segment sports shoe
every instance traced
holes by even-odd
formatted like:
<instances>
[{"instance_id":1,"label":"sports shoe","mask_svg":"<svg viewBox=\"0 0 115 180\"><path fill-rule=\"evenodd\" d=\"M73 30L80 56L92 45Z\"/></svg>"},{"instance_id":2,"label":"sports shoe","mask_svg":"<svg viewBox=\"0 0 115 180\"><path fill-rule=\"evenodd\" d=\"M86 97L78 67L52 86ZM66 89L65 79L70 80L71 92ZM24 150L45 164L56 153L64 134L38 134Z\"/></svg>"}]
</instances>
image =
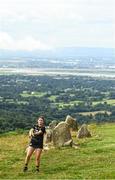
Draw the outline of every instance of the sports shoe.
<instances>
[{"instance_id":1,"label":"sports shoe","mask_svg":"<svg viewBox=\"0 0 115 180\"><path fill-rule=\"evenodd\" d=\"M29 169L28 168L26 165L23 169L23 172L25 172Z\"/></svg>"},{"instance_id":2,"label":"sports shoe","mask_svg":"<svg viewBox=\"0 0 115 180\"><path fill-rule=\"evenodd\" d=\"M39 166L36 166L36 171L39 172Z\"/></svg>"}]
</instances>

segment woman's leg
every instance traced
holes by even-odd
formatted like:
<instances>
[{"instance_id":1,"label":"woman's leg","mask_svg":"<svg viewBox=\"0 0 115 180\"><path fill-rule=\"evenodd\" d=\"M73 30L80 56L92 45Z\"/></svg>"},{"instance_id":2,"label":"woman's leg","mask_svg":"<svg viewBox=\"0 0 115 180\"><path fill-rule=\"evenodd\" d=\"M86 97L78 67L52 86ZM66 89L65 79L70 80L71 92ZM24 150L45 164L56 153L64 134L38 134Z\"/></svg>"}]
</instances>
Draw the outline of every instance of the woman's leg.
<instances>
[{"instance_id":1,"label":"woman's leg","mask_svg":"<svg viewBox=\"0 0 115 180\"><path fill-rule=\"evenodd\" d=\"M27 169L28 164L31 157L35 149L36 148L34 148L30 146L29 146L27 150L27 154L25 160L25 164L24 171L28 170Z\"/></svg>"},{"instance_id":2,"label":"woman's leg","mask_svg":"<svg viewBox=\"0 0 115 180\"><path fill-rule=\"evenodd\" d=\"M42 154L42 149L39 149L39 148L35 150L35 155L36 163L36 167L37 169L35 170L39 171L40 162L41 152Z\"/></svg>"}]
</instances>

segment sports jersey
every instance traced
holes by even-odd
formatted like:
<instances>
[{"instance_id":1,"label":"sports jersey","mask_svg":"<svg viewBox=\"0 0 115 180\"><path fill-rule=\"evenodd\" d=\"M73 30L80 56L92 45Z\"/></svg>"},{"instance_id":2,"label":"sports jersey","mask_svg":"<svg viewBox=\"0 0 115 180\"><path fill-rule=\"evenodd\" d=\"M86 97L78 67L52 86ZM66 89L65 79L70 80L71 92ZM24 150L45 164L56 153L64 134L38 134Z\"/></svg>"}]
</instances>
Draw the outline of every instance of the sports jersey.
<instances>
[{"instance_id":1,"label":"sports jersey","mask_svg":"<svg viewBox=\"0 0 115 180\"><path fill-rule=\"evenodd\" d=\"M39 127L38 125L34 125L33 128L33 132L35 133L41 131L43 132L41 134L32 136L31 140L29 145L35 148L41 148L42 150L43 146L43 140L44 134L46 131L45 132L45 127Z\"/></svg>"}]
</instances>

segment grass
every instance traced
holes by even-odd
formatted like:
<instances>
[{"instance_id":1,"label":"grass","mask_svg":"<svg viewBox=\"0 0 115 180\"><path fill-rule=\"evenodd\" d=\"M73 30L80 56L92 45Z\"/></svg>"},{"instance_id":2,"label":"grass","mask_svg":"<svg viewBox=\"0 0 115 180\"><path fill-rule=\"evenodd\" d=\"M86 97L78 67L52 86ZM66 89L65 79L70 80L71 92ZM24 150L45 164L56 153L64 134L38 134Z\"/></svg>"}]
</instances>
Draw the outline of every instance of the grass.
<instances>
[{"instance_id":1,"label":"grass","mask_svg":"<svg viewBox=\"0 0 115 180\"><path fill-rule=\"evenodd\" d=\"M109 100L106 99L104 100L93 102L93 105L97 105L97 104L106 102L106 103L111 105L115 105L115 99L107 99Z\"/></svg>"},{"instance_id":2,"label":"grass","mask_svg":"<svg viewBox=\"0 0 115 180\"><path fill-rule=\"evenodd\" d=\"M77 105L81 102L83 101L79 101L77 100L75 101L70 101L69 103L59 102L60 103L55 102L54 104L58 106L60 110L61 109L64 108L68 106L74 106L76 104Z\"/></svg>"},{"instance_id":3,"label":"grass","mask_svg":"<svg viewBox=\"0 0 115 180\"><path fill-rule=\"evenodd\" d=\"M46 93L40 92L32 92L31 94L27 93L22 93L21 96L24 97L33 97L31 96L37 97L41 97L45 95L46 95Z\"/></svg>"},{"instance_id":4,"label":"grass","mask_svg":"<svg viewBox=\"0 0 115 180\"><path fill-rule=\"evenodd\" d=\"M83 102L84 101L74 100L76 101L71 101L68 103L61 102L57 103L55 102L56 96L52 96L48 98L53 101L54 101L54 104L57 105L58 105L58 107L62 109L63 108L69 106L74 106L75 104L78 105L78 104ZM94 106L101 103L103 104L105 101L108 105L109 104L113 106L115 105L115 99L109 99L111 100L104 99L106 100L96 101L92 102L93 107ZM103 113L103 112L102 111L102 113Z\"/></svg>"},{"instance_id":5,"label":"grass","mask_svg":"<svg viewBox=\"0 0 115 180\"><path fill-rule=\"evenodd\" d=\"M106 124L100 125L90 124L89 128L92 134L92 138L87 138L79 140L76 137L76 133L72 133L73 138L75 142L79 143L79 148L75 149L76 148L71 148L51 149L47 151L43 151L41 159L41 164L40 171L41 172L37 173L33 170L35 169L34 162L34 156L33 156L29 165L29 170L27 173L23 173L22 170L24 162L26 145L28 144L28 137L26 132L22 134L14 132L1 135L0 140L0 179L115 179L115 124Z\"/></svg>"},{"instance_id":6,"label":"grass","mask_svg":"<svg viewBox=\"0 0 115 180\"><path fill-rule=\"evenodd\" d=\"M94 116L99 113L103 114L106 113L109 115L112 113L108 111L95 111L93 112L86 112L78 113L85 116L89 115L93 115Z\"/></svg>"},{"instance_id":7,"label":"grass","mask_svg":"<svg viewBox=\"0 0 115 180\"><path fill-rule=\"evenodd\" d=\"M48 99L55 102L55 101L58 96L56 95L51 95Z\"/></svg>"}]
</instances>

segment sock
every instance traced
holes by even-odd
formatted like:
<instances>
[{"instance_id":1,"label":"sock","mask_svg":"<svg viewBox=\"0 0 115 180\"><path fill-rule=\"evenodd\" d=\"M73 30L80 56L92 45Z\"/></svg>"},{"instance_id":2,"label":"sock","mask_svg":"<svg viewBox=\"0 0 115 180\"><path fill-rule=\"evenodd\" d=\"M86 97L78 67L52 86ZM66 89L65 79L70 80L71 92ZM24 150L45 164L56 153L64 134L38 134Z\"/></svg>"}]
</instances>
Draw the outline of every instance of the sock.
<instances>
[{"instance_id":1,"label":"sock","mask_svg":"<svg viewBox=\"0 0 115 180\"><path fill-rule=\"evenodd\" d=\"M36 166L36 170L39 171L39 166Z\"/></svg>"},{"instance_id":2,"label":"sock","mask_svg":"<svg viewBox=\"0 0 115 180\"><path fill-rule=\"evenodd\" d=\"M23 169L23 172L26 172L28 169L28 167L26 163Z\"/></svg>"}]
</instances>

